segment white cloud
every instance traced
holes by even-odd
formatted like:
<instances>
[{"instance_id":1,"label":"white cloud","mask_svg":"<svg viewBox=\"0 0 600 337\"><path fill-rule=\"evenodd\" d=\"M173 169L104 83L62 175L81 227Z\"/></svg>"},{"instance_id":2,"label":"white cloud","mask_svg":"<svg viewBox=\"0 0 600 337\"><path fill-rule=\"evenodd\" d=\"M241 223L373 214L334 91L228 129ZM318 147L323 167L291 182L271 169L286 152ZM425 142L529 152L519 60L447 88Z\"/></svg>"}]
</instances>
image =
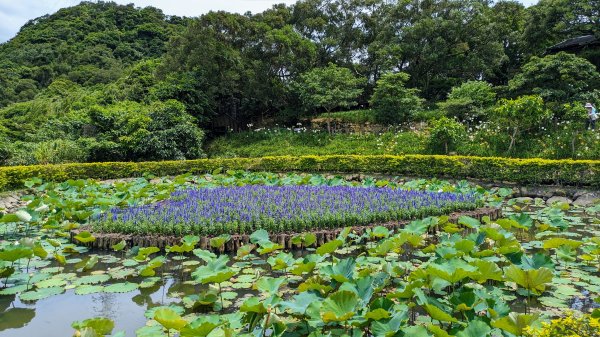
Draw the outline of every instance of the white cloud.
<instances>
[{"instance_id":1,"label":"white cloud","mask_svg":"<svg viewBox=\"0 0 600 337\"><path fill-rule=\"evenodd\" d=\"M271 7L272 5L280 3L293 4L296 0L216 0L116 0L117 3L125 4L132 3L139 7L152 6L162 9L165 14L193 17L198 16L211 10L223 10L231 12L244 13L248 11L255 13L260 12ZM75 5L81 1L75 0L0 0L0 43L12 38L25 23L30 20L44 15L56 12L58 9ZM529 5L537 2L539 0L522 0L523 3Z\"/></svg>"}]
</instances>

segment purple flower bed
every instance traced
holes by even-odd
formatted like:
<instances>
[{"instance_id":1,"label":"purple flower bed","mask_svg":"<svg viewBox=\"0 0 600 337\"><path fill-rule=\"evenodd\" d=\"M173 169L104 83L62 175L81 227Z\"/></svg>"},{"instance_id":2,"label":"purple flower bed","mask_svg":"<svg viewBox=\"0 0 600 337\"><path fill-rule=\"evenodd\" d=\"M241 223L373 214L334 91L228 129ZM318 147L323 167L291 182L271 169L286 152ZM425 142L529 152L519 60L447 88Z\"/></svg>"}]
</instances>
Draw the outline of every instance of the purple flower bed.
<instances>
[{"instance_id":1,"label":"purple flower bed","mask_svg":"<svg viewBox=\"0 0 600 337\"><path fill-rule=\"evenodd\" d=\"M379 223L390 221L445 214L458 210L473 209L478 206L478 196L471 194L443 193L372 187L326 186L268 186L251 185L240 187L222 187L174 192L171 199L160 203L122 209L116 208L96 218L92 223L93 230L99 232L178 235L192 234L205 235L234 234L251 233L258 229L265 229L271 232L298 232Z\"/></svg>"}]
</instances>

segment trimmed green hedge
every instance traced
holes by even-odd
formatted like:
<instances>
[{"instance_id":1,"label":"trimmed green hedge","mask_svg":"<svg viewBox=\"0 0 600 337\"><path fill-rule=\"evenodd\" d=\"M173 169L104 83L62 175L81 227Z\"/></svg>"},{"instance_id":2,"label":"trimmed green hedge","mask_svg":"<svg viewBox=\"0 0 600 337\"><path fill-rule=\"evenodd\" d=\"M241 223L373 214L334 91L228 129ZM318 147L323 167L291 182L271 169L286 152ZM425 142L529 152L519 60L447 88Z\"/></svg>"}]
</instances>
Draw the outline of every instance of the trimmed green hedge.
<instances>
[{"instance_id":1,"label":"trimmed green hedge","mask_svg":"<svg viewBox=\"0 0 600 337\"><path fill-rule=\"evenodd\" d=\"M7 190L22 187L25 180L35 177L50 181L61 181L85 178L108 179L134 177L149 173L159 176L211 172L219 168L258 171L285 172L290 171L356 173L377 173L404 176L459 178L470 178L488 181L500 181L524 184L552 184L600 187L600 161L590 161L498 158L484 157L409 155L400 156L384 155L371 156L351 155L333 155L331 156L308 156L294 157L288 156L253 158L203 159L186 161L86 163L51 165L0 167L0 190Z\"/></svg>"}]
</instances>

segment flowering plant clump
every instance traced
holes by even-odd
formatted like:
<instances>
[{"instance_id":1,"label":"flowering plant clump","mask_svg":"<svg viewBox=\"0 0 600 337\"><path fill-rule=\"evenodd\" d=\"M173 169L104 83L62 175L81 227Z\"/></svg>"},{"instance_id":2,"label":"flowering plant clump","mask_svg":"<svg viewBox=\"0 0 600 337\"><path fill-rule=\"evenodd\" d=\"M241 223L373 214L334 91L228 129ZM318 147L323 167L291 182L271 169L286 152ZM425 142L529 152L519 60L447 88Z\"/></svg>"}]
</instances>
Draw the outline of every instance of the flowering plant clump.
<instances>
[{"instance_id":1,"label":"flowering plant clump","mask_svg":"<svg viewBox=\"0 0 600 337\"><path fill-rule=\"evenodd\" d=\"M125 208L116 208L95 218L92 222L93 230L99 232L178 235L187 234L217 235L225 233L248 234L260 228L273 232L299 232L317 229L327 229L384 222L389 221L445 214L458 210L473 209L477 207L479 198L473 194L466 194L402 190L389 188L337 186L264 186L251 185L240 187L224 187L193 189L175 192L170 200L147 205Z\"/></svg>"},{"instance_id":2,"label":"flowering plant clump","mask_svg":"<svg viewBox=\"0 0 600 337\"><path fill-rule=\"evenodd\" d=\"M528 327L525 332L524 336L529 337L596 337L600 336L600 318L594 318L591 314L576 315L571 311L567 311L565 317L555 319L550 322L543 322L541 328L534 328Z\"/></svg>"}]
</instances>

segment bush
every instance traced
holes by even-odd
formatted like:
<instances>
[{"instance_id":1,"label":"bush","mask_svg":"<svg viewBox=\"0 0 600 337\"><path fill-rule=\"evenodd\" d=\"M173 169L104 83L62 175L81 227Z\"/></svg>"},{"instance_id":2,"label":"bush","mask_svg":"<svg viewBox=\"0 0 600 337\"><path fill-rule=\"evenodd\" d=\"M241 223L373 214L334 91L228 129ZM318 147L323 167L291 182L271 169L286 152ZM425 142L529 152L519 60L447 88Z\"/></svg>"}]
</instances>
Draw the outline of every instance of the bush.
<instances>
[{"instance_id":1,"label":"bush","mask_svg":"<svg viewBox=\"0 0 600 337\"><path fill-rule=\"evenodd\" d=\"M438 154L447 154L451 151L455 151L458 145L460 145L467 137L467 133L464 125L454 119L451 119L443 116L442 118L432 121L431 126L429 142L429 147L432 152Z\"/></svg>"},{"instance_id":2,"label":"bush","mask_svg":"<svg viewBox=\"0 0 600 337\"><path fill-rule=\"evenodd\" d=\"M592 317L590 314L585 314L577 316L570 310L565 317L555 319L548 323L542 323L542 328L534 328L528 327L524 335L526 337L570 337L574 336L581 337L597 337L600 330L600 319Z\"/></svg>"},{"instance_id":3,"label":"bush","mask_svg":"<svg viewBox=\"0 0 600 337\"><path fill-rule=\"evenodd\" d=\"M551 118L551 112L545 107L543 99L539 96L523 96L513 100L504 99L500 101L494 111L494 118L497 124L508 129L511 140L507 152L510 154L517 140L522 134L539 129L543 123Z\"/></svg>"},{"instance_id":4,"label":"bush","mask_svg":"<svg viewBox=\"0 0 600 337\"><path fill-rule=\"evenodd\" d=\"M62 163L85 162L88 158L88 151L76 141L61 139L57 139L55 140L37 143L33 155L37 164L57 164Z\"/></svg>"},{"instance_id":5,"label":"bush","mask_svg":"<svg viewBox=\"0 0 600 337\"><path fill-rule=\"evenodd\" d=\"M141 176L146 173L165 176L189 173L196 174L210 172L219 169L282 172L296 171L301 172L375 173L403 176L412 176L462 179L469 178L497 182L512 182L522 184L547 184L580 185L600 187L600 161L584 160L579 161L569 160L519 159L504 158L426 155L409 155L399 156L383 155L377 156L338 155L334 156L305 156L295 157L287 156L254 158L202 159L186 161L95 163L25 166L0 167L0 190L22 187L25 180L36 177L49 181L61 181L86 178L101 179L111 179Z\"/></svg>"},{"instance_id":6,"label":"bush","mask_svg":"<svg viewBox=\"0 0 600 337\"><path fill-rule=\"evenodd\" d=\"M390 73L383 76L378 80L372 97L370 103L375 111L375 118L378 123L387 124L400 124L408 121L413 114L421 109L423 100L417 96L418 89L409 89L405 87L405 83L409 80L410 76L405 73Z\"/></svg>"},{"instance_id":7,"label":"bush","mask_svg":"<svg viewBox=\"0 0 600 337\"><path fill-rule=\"evenodd\" d=\"M460 121L467 122L479 121L485 119L488 112L495 102L496 96L491 84L483 81L468 81L457 87L452 88L447 100L439 105L446 112L447 116L456 118Z\"/></svg>"}]
</instances>

